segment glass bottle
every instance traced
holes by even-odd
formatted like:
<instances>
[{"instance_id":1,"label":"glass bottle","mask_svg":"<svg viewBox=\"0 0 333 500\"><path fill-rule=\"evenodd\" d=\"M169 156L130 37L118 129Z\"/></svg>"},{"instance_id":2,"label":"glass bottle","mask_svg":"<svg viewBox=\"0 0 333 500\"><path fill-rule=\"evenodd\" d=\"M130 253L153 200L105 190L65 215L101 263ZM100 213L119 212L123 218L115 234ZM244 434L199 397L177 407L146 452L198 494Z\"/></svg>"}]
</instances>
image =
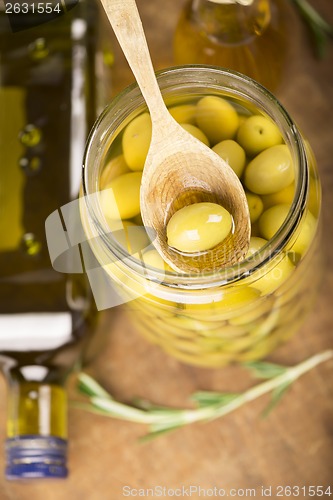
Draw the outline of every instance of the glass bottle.
<instances>
[{"instance_id":1,"label":"glass bottle","mask_svg":"<svg viewBox=\"0 0 333 500\"><path fill-rule=\"evenodd\" d=\"M286 6L283 0L254 0L245 4L230 2L215 3L214 0L190 0L185 6L177 25L174 35L174 58L176 64L207 64L219 66L235 70L245 74L258 81L271 90L275 90L282 79L284 69L287 56L288 41L287 36L287 17Z\"/></svg>"},{"instance_id":2,"label":"glass bottle","mask_svg":"<svg viewBox=\"0 0 333 500\"><path fill-rule=\"evenodd\" d=\"M78 194L83 150L87 134L101 106L105 105L110 89L110 70L104 63L108 60L111 48L106 45L100 31L99 15L95 1L72 2L71 9L51 19L45 14L31 12L8 14L8 3L0 13L0 281L0 367L7 380L8 394L7 415L7 479L50 477L65 477L67 473L67 399L65 385L66 377L79 358L97 324L97 312L82 274L74 274L75 270L67 258L68 268L72 274L60 274L52 268L47 247L44 224L49 215ZM51 1L50 6L63 5Z\"/></svg>"}]
</instances>

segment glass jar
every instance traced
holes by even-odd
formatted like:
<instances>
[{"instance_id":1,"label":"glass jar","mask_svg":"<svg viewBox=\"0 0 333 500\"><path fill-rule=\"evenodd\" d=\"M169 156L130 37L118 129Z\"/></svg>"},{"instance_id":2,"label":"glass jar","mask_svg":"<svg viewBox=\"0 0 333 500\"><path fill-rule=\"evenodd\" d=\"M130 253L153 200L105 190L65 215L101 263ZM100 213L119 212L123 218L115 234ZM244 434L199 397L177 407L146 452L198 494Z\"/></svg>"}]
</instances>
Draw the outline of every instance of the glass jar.
<instances>
[{"instance_id":1,"label":"glass jar","mask_svg":"<svg viewBox=\"0 0 333 500\"><path fill-rule=\"evenodd\" d=\"M233 2L217 3L212 0L190 0L185 6L178 21L174 36L174 59L176 64L207 64L216 65L242 72L258 81L271 90L275 90L281 82L287 57L288 39L287 14L285 1L281 0L254 0L245 4Z\"/></svg>"},{"instance_id":2,"label":"glass jar","mask_svg":"<svg viewBox=\"0 0 333 500\"><path fill-rule=\"evenodd\" d=\"M186 66L164 70L158 74L158 81L167 105L190 103L200 97L210 95L223 97L254 112L263 113L277 124L290 151L295 169L295 188L286 219L278 231L260 250L236 265L209 273L203 272L197 275L178 274L170 270L162 271L143 263L137 255L129 255L114 236L103 214L99 190L101 176L107 163L110 151L120 151L120 140L124 129L132 119L147 109L136 85L126 89L105 109L92 130L85 154L83 176L83 195L80 200L82 221L90 245L106 275L129 309L129 319L133 320L137 329L149 340L159 345L166 351L184 362L207 367L218 367L233 362L243 362L264 357L296 331L312 303L317 286L320 266L318 224L320 209L320 186L314 157L309 146L288 114L272 94L256 82L238 73L211 66Z\"/></svg>"}]
</instances>

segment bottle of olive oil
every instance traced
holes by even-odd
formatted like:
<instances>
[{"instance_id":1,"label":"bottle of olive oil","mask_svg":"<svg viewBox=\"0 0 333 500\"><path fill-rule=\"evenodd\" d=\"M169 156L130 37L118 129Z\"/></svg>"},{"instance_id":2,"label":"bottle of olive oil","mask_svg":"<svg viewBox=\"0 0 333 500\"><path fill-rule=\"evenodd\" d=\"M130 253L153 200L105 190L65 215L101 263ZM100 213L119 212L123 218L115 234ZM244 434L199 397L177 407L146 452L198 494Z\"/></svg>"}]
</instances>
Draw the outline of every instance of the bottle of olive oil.
<instances>
[{"instance_id":1,"label":"bottle of olive oil","mask_svg":"<svg viewBox=\"0 0 333 500\"><path fill-rule=\"evenodd\" d=\"M67 432L67 401L64 382L95 326L97 314L83 275L57 273L51 266L45 235L45 221L48 216L78 194L83 150L88 132L101 106L105 104L109 83L109 71L104 62L111 60L111 51L101 38L101 25L98 21L99 12L93 0L72 2L71 9L51 19L32 11L32 2L28 12L9 13L8 2L0 11L0 367L7 380L8 390L8 410L6 447L7 459L6 477L10 479L66 476ZM46 5L65 5L51 2Z\"/></svg>"},{"instance_id":2,"label":"bottle of olive oil","mask_svg":"<svg viewBox=\"0 0 333 500\"><path fill-rule=\"evenodd\" d=\"M174 35L174 58L176 64L207 64L219 66L238 71L255 79L271 90L275 90L282 81L287 57L288 41L287 12L284 0L254 0L246 2L215 0L189 0L181 14Z\"/></svg>"}]
</instances>

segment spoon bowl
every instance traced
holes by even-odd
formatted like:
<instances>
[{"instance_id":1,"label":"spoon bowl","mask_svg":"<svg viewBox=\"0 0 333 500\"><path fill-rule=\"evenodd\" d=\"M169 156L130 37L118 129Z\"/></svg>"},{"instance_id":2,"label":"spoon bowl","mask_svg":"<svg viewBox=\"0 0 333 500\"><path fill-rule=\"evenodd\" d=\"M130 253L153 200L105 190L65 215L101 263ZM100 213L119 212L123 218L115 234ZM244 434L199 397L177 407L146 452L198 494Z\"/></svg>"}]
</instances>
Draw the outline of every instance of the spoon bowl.
<instances>
[{"instance_id":1,"label":"spoon bowl","mask_svg":"<svg viewBox=\"0 0 333 500\"><path fill-rule=\"evenodd\" d=\"M247 250L250 236L250 226L247 201L241 184L237 176L227 163L214 152L183 129L177 122L168 124L167 147L160 143L155 147L156 143L153 139L149 150L143 173L141 189L141 206L142 216L145 226L153 229L151 236L155 246L162 255L165 261L175 270L188 273L207 272L217 270L223 266L233 264L242 259ZM184 254L174 250L167 244L166 228L169 221L175 212L188 205L206 201L222 205L232 215L234 223L234 231L222 242L211 250L204 251L197 254L190 253Z\"/></svg>"},{"instance_id":2,"label":"spoon bowl","mask_svg":"<svg viewBox=\"0 0 333 500\"><path fill-rule=\"evenodd\" d=\"M250 237L250 220L248 207L243 187L237 176L225 161L209 148L182 128L171 116L163 100L156 78L150 57L148 48L135 0L100 0L103 6L117 38L130 66L149 109L152 123L152 137L143 172L140 195L141 214L145 226L156 248L167 263L176 271L189 273L212 272L241 260L248 250ZM219 204L229 211L233 218L234 229L224 241L212 249L197 254L191 253L185 254L174 250L167 244L166 225L174 213L185 206L203 201L207 201Z\"/></svg>"}]
</instances>

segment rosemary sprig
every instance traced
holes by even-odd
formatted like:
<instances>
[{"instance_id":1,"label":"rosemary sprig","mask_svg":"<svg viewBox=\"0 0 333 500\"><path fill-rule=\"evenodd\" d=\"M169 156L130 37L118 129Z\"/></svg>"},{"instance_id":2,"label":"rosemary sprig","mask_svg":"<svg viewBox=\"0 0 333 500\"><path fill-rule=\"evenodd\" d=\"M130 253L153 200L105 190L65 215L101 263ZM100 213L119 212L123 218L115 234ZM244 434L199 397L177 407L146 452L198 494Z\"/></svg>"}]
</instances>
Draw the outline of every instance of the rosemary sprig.
<instances>
[{"instance_id":1,"label":"rosemary sprig","mask_svg":"<svg viewBox=\"0 0 333 500\"><path fill-rule=\"evenodd\" d=\"M207 422L222 417L265 394L272 392L272 400L263 414L267 414L277 403L291 384L308 371L320 364L333 358L333 350L327 350L315 355L295 366L289 367L268 363L258 362L245 365L258 377L266 379L265 381L252 387L243 393L235 393L202 392L195 393L192 397L198 407L191 409L178 409L156 406L145 400L136 400L136 407L115 401L93 378L84 373L80 373L78 379L80 392L87 396L88 402L73 401L72 406L114 418L149 425L149 432L144 438L150 438L194 422Z\"/></svg>"},{"instance_id":2,"label":"rosemary sprig","mask_svg":"<svg viewBox=\"0 0 333 500\"><path fill-rule=\"evenodd\" d=\"M298 10L304 21L312 34L315 43L316 53L319 58L323 58L324 57L327 44L329 38L333 36L333 26L328 23L315 9L307 0L291 0Z\"/></svg>"}]
</instances>

